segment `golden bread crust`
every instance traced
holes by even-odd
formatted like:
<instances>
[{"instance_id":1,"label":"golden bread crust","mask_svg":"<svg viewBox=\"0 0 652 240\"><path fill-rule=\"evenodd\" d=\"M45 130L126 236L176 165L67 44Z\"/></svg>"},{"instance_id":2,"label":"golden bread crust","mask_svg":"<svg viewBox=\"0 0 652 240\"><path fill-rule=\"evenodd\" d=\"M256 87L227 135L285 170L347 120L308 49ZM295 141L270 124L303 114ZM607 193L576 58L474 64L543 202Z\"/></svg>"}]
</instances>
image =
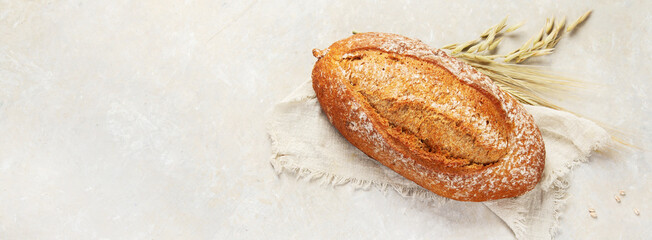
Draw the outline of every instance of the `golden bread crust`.
<instances>
[{"instance_id":1,"label":"golden bread crust","mask_svg":"<svg viewBox=\"0 0 652 240\"><path fill-rule=\"evenodd\" d=\"M323 110L331 122L346 139L369 156L407 178L441 196L463 201L481 201L518 196L532 189L538 183L544 167L545 151L542 137L532 118L516 100L499 89L490 79L473 68L438 49L434 49L419 41L393 34L381 33L359 33L335 43L323 51L313 50L313 54L319 58L312 72L313 87Z\"/></svg>"}]
</instances>

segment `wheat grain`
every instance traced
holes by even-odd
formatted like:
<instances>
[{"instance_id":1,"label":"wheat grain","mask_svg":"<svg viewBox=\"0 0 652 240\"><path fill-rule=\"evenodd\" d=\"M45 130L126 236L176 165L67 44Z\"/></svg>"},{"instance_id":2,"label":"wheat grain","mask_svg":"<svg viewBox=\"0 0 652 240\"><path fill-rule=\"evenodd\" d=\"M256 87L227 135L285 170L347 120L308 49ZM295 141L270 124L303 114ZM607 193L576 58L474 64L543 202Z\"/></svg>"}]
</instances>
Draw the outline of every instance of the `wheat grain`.
<instances>
[{"instance_id":1,"label":"wheat grain","mask_svg":"<svg viewBox=\"0 0 652 240\"><path fill-rule=\"evenodd\" d=\"M534 51L532 57L542 56L547 55L552 53L554 49L552 48L547 48L545 49Z\"/></svg>"},{"instance_id":2,"label":"wheat grain","mask_svg":"<svg viewBox=\"0 0 652 240\"><path fill-rule=\"evenodd\" d=\"M457 46L456 48L452 50L452 53L455 54L459 53L466 48L472 45L477 43L479 41L477 40L472 40Z\"/></svg>"},{"instance_id":3,"label":"wheat grain","mask_svg":"<svg viewBox=\"0 0 652 240\"><path fill-rule=\"evenodd\" d=\"M458 45L455 43L451 44L449 44L442 47L441 48L443 49L452 50Z\"/></svg>"},{"instance_id":4,"label":"wheat grain","mask_svg":"<svg viewBox=\"0 0 652 240\"><path fill-rule=\"evenodd\" d=\"M523 21L513 26L506 29L505 32L508 33L512 32L516 30L525 24L525 21Z\"/></svg>"},{"instance_id":5,"label":"wheat grain","mask_svg":"<svg viewBox=\"0 0 652 240\"><path fill-rule=\"evenodd\" d=\"M475 60L481 62L492 62L493 60L492 58L482 55L473 54L467 53L463 53L457 56L459 57L471 60Z\"/></svg>"},{"instance_id":6,"label":"wheat grain","mask_svg":"<svg viewBox=\"0 0 652 240\"><path fill-rule=\"evenodd\" d=\"M478 52L480 52L485 51L488 47L489 41L485 40L487 41L484 41L480 44L478 44Z\"/></svg>"},{"instance_id":7,"label":"wheat grain","mask_svg":"<svg viewBox=\"0 0 652 240\"><path fill-rule=\"evenodd\" d=\"M488 36L491 31L494 31L495 27L496 26L493 26L487 29L483 32L480 35L481 38L484 38Z\"/></svg>"},{"instance_id":8,"label":"wheat grain","mask_svg":"<svg viewBox=\"0 0 652 240\"><path fill-rule=\"evenodd\" d=\"M498 38L490 44L489 48L487 49L490 51L494 50L498 45L502 41L503 37L500 37Z\"/></svg>"},{"instance_id":9,"label":"wheat grain","mask_svg":"<svg viewBox=\"0 0 652 240\"><path fill-rule=\"evenodd\" d=\"M566 21L566 17L563 17L561 21L560 22L556 24L556 26L551 35L554 35L554 40L553 40L545 47L551 48L556 46L556 45L560 40L563 33L563 31L562 31L565 25Z\"/></svg>"},{"instance_id":10,"label":"wheat grain","mask_svg":"<svg viewBox=\"0 0 652 240\"><path fill-rule=\"evenodd\" d=\"M479 51L481 52L489 48L490 44L494 41L496 34L496 32L491 32L487 38L480 46L478 50Z\"/></svg>"},{"instance_id":11,"label":"wheat grain","mask_svg":"<svg viewBox=\"0 0 652 240\"><path fill-rule=\"evenodd\" d=\"M516 59L516 63L520 63L533 56L534 54L534 52L530 51L524 51L523 53L522 51Z\"/></svg>"},{"instance_id":12,"label":"wheat grain","mask_svg":"<svg viewBox=\"0 0 652 240\"><path fill-rule=\"evenodd\" d=\"M546 19L546 23L545 32L547 34L549 34L553 28L554 22L554 17Z\"/></svg>"},{"instance_id":13,"label":"wheat grain","mask_svg":"<svg viewBox=\"0 0 652 240\"><path fill-rule=\"evenodd\" d=\"M555 41L558 36L558 32L557 31L553 31L548 35L547 35L545 39L542 41L545 48L549 48L552 47L551 44L554 40Z\"/></svg>"},{"instance_id":14,"label":"wheat grain","mask_svg":"<svg viewBox=\"0 0 652 240\"><path fill-rule=\"evenodd\" d=\"M504 62L508 62L512 61L512 60L517 58L519 56L520 52L518 50L513 53L507 56L505 56L504 61Z\"/></svg>"},{"instance_id":15,"label":"wheat grain","mask_svg":"<svg viewBox=\"0 0 652 240\"><path fill-rule=\"evenodd\" d=\"M529 49L530 49L531 44L535 41L536 41L537 36L535 36L531 38L517 50L521 52L525 52Z\"/></svg>"},{"instance_id":16,"label":"wheat grain","mask_svg":"<svg viewBox=\"0 0 652 240\"><path fill-rule=\"evenodd\" d=\"M480 47L480 44L477 44L469 48L466 52L469 53L473 53L478 51Z\"/></svg>"},{"instance_id":17,"label":"wheat grain","mask_svg":"<svg viewBox=\"0 0 652 240\"><path fill-rule=\"evenodd\" d=\"M508 18L509 17L505 17L505 18L501 20L501 22L489 28L482 33L481 33L480 37L483 38L484 38L490 35L492 32L497 33L501 31L506 25L505 25Z\"/></svg>"},{"instance_id":18,"label":"wheat grain","mask_svg":"<svg viewBox=\"0 0 652 240\"><path fill-rule=\"evenodd\" d=\"M508 18L509 17L505 17L498 25L495 29L495 33L497 33L501 31L505 26L506 28L506 22Z\"/></svg>"},{"instance_id":19,"label":"wheat grain","mask_svg":"<svg viewBox=\"0 0 652 240\"><path fill-rule=\"evenodd\" d=\"M573 24L569 25L569 26L566 30L566 32L570 32L574 30L577 26L583 22L589 17L592 12L592 10L589 10L577 19Z\"/></svg>"}]
</instances>

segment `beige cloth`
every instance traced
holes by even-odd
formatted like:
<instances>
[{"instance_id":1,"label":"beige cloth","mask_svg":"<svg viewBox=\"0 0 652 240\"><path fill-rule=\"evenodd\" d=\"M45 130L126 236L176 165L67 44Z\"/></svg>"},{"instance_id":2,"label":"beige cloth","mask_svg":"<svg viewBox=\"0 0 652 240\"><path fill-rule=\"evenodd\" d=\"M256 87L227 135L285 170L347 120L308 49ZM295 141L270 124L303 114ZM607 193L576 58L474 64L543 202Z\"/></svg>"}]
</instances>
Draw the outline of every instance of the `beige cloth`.
<instances>
[{"instance_id":1,"label":"beige cloth","mask_svg":"<svg viewBox=\"0 0 652 240\"><path fill-rule=\"evenodd\" d=\"M381 190L392 189L407 197L413 197L441 204L450 200L437 195L413 183L367 156L344 139L329 122L321 110L310 82L306 82L274 107L268 128L273 144L273 150L271 162L277 172L289 172L303 178L320 179L327 183L335 185L346 184L353 184L364 189L370 189L374 186ZM555 235L559 215L565 200L569 172L572 167L586 161L592 151L606 146L610 139L609 134L603 129L592 122L575 116L571 114L542 107L526 106L527 111L531 113L542 133L546 148L546 163L542 180L535 189L519 197L482 203L500 217L512 229L517 239L549 239Z\"/></svg>"}]
</instances>

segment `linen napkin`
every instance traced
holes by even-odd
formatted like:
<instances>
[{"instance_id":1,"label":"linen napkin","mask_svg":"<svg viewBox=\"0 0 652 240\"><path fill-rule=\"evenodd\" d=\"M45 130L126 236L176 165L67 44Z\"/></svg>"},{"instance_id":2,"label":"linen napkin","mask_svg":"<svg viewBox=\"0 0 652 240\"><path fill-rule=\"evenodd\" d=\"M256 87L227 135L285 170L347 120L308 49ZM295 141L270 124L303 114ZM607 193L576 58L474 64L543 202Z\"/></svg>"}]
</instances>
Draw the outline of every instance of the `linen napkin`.
<instances>
[{"instance_id":1,"label":"linen napkin","mask_svg":"<svg viewBox=\"0 0 652 240\"><path fill-rule=\"evenodd\" d=\"M367 156L347 141L329 122L325 115L321 110L310 81L308 80L273 108L268 124L268 132L272 141L272 153L271 164L277 173L287 172L295 175L299 178L318 179L326 183L335 185L350 184L365 190L377 189L381 190L394 189L404 197L413 197L441 205L446 201L455 201L437 195L421 187ZM532 115L543 136L546 150L546 162L542 179L534 189L519 197L483 202L483 204L500 217L511 229L517 239L549 239L553 237L558 227L558 219L565 201L570 169L574 166L587 161L591 152L610 144L610 136L605 130L592 122L569 113L546 108L526 105L526 110Z\"/></svg>"}]
</instances>

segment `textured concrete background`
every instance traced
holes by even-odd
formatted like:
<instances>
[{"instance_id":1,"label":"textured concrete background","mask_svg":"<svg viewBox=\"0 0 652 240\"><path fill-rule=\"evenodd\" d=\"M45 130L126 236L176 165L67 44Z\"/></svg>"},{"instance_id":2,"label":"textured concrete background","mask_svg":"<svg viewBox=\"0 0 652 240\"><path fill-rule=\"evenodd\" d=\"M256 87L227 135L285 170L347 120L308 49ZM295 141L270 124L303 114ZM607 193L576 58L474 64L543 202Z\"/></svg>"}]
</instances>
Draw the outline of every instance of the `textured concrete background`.
<instances>
[{"instance_id":1,"label":"textured concrete background","mask_svg":"<svg viewBox=\"0 0 652 240\"><path fill-rule=\"evenodd\" d=\"M334 41L349 36L351 30L393 32L416 38L434 46L468 40L509 14L511 25L526 19L527 23L515 37L504 40L503 51L511 50L539 30L548 16L568 16L571 21L590 8L595 12L577 32L562 40L556 53L535 62L587 82L583 89L556 101L559 105L628 133L624 138L644 149L614 154L599 154L573 171L566 208L560 220L559 239L641 239L652 236L651 176L652 110L650 105L652 53L652 5L646 1L526 1L413 1L386 3L382 1L108 1L53 0L49 1L0 1L0 209L0 239L151 239L257 238L304 239L308 238L495 239L513 238L509 228L480 204L452 202L466 206L477 213L470 216L447 211L445 206L435 208L392 192L354 190L346 186L334 188L275 174L269 164L270 144L265 128L265 118L272 105L309 78L313 62L311 48L324 48ZM619 205L612 196L622 189L628 192ZM599 217L593 220L586 211L590 207L597 209ZM634 216L633 207L639 208L641 216Z\"/></svg>"}]
</instances>

